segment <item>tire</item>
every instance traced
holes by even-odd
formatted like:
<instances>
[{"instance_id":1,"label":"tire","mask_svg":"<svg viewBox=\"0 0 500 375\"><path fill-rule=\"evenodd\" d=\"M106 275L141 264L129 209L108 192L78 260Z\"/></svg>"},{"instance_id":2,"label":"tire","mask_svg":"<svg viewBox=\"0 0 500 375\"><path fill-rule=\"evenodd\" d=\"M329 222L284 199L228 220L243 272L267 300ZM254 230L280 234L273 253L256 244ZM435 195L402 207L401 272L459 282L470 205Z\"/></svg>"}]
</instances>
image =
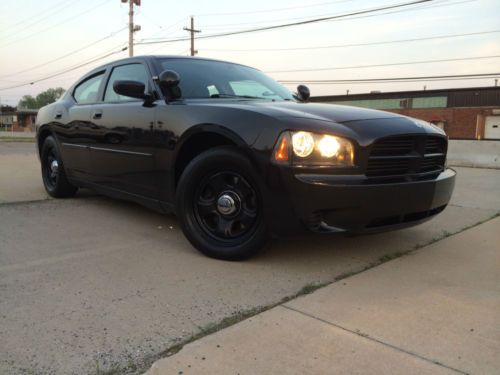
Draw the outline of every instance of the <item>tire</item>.
<instances>
[{"instance_id":1,"label":"tire","mask_svg":"<svg viewBox=\"0 0 500 375\"><path fill-rule=\"evenodd\" d=\"M248 159L232 147L217 147L204 152L192 160L183 172L177 188L176 201L176 210L183 232L192 245L201 252L209 257L226 260L243 260L254 255L265 246L268 236L262 209L262 196L255 171Z\"/></svg>"},{"instance_id":2,"label":"tire","mask_svg":"<svg viewBox=\"0 0 500 375\"><path fill-rule=\"evenodd\" d=\"M45 189L50 196L57 198L65 198L74 196L79 188L69 183L66 176L62 159L56 142L53 136L48 136L43 143L41 151L41 169L43 181Z\"/></svg>"}]
</instances>

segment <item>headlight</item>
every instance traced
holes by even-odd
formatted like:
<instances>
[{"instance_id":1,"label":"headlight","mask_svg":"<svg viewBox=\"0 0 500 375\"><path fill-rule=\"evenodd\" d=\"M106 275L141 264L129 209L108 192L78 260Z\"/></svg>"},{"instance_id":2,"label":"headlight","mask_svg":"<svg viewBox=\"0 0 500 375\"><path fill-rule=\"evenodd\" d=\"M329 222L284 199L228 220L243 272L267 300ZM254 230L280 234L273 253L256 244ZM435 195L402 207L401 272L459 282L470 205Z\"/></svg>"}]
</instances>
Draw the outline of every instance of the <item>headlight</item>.
<instances>
[{"instance_id":1,"label":"headlight","mask_svg":"<svg viewBox=\"0 0 500 375\"><path fill-rule=\"evenodd\" d=\"M318 144L318 149L320 152L322 156L329 158L334 157L338 152L341 146L336 137L327 135L326 135L321 138L321 139Z\"/></svg>"},{"instance_id":2,"label":"headlight","mask_svg":"<svg viewBox=\"0 0 500 375\"><path fill-rule=\"evenodd\" d=\"M348 140L344 138L327 134L318 134L304 131L292 132L287 131L282 133L274 149L273 156L273 161L282 164L291 164L297 166L319 166L350 167L354 166L354 148L352 143Z\"/></svg>"},{"instance_id":3,"label":"headlight","mask_svg":"<svg viewBox=\"0 0 500 375\"><path fill-rule=\"evenodd\" d=\"M292 135L292 140L293 150L296 155L303 158L309 156L314 150L315 143L313 137L311 133L307 132L300 131Z\"/></svg>"}]
</instances>

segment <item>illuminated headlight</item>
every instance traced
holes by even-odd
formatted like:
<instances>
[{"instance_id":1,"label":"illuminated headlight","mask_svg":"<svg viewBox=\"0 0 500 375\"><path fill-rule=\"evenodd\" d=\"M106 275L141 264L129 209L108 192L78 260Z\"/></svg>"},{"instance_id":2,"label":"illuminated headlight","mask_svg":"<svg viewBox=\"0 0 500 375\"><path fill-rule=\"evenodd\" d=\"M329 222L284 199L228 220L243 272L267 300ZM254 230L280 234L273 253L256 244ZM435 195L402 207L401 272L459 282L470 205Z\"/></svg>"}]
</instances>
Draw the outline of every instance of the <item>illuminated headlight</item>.
<instances>
[{"instance_id":1,"label":"illuminated headlight","mask_svg":"<svg viewBox=\"0 0 500 375\"><path fill-rule=\"evenodd\" d=\"M339 142L336 137L327 135L324 135L318 143L318 149L320 152L322 156L329 158L334 157L338 152L340 148L341 147Z\"/></svg>"},{"instance_id":2,"label":"illuminated headlight","mask_svg":"<svg viewBox=\"0 0 500 375\"><path fill-rule=\"evenodd\" d=\"M273 154L274 161L283 164L291 164L297 166L319 166L350 167L354 166L354 148L352 143L348 140L344 138L327 134L318 134L304 131L292 132L286 132L282 133L275 147Z\"/></svg>"},{"instance_id":3,"label":"illuminated headlight","mask_svg":"<svg viewBox=\"0 0 500 375\"><path fill-rule=\"evenodd\" d=\"M300 131L292 135L292 142L294 154L298 156L303 158L309 156L314 150L315 143L312 134L308 132Z\"/></svg>"}]
</instances>

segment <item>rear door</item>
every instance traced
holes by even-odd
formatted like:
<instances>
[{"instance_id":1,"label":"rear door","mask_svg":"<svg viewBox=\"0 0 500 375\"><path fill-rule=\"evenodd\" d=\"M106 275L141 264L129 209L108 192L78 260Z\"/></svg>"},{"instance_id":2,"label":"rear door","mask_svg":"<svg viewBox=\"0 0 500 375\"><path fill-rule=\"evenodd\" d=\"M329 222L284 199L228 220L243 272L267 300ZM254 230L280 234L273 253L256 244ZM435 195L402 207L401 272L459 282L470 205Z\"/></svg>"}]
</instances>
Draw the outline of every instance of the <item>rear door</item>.
<instances>
[{"instance_id":1,"label":"rear door","mask_svg":"<svg viewBox=\"0 0 500 375\"><path fill-rule=\"evenodd\" d=\"M91 111L92 135L93 143L91 150L91 166L94 182L106 187L154 199L158 199L158 189L155 171L155 152L160 143L157 139L155 131L155 107L143 107L143 100L118 95L113 89L113 82L120 80L132 80L144 83L148 93L152 90L151 75L147 66L140 62L114 66L109 73L101 102L93 105Z\"/></svg>"}]
</instances>

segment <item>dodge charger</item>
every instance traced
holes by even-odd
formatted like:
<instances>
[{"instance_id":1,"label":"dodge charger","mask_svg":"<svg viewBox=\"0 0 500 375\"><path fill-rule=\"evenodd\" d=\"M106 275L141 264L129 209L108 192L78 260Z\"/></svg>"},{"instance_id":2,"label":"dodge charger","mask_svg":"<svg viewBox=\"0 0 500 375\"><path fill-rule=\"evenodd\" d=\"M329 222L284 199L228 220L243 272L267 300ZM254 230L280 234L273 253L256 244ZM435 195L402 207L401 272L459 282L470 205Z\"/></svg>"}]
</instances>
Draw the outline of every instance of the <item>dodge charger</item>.
<instances>
[{"instance_id":1,"label":"dodge charger","mask_svg":"<svg viewBox=\"0 0 500 375\"><path fill-rule=\"evenodd\" d=\"M455 171L446 167L447 138L442 130L424 121L386 112L338 105L310 103L308 87L300 85L295 94L258 70L244 65L208 59L173 56L139 56L112 62L91 71L75 83L60 100L40 109L36 122L38 150L44 187L51 196L58 198L71 197L83 186L115 198L133 201L159 211L175 213L185 235L192 245L206 255L221 259L236 260L253 256L272 237L289 237L307 233L365 233L403 228L424 222L444 210L454 189Z\"/></svg>"}]
</instances>

